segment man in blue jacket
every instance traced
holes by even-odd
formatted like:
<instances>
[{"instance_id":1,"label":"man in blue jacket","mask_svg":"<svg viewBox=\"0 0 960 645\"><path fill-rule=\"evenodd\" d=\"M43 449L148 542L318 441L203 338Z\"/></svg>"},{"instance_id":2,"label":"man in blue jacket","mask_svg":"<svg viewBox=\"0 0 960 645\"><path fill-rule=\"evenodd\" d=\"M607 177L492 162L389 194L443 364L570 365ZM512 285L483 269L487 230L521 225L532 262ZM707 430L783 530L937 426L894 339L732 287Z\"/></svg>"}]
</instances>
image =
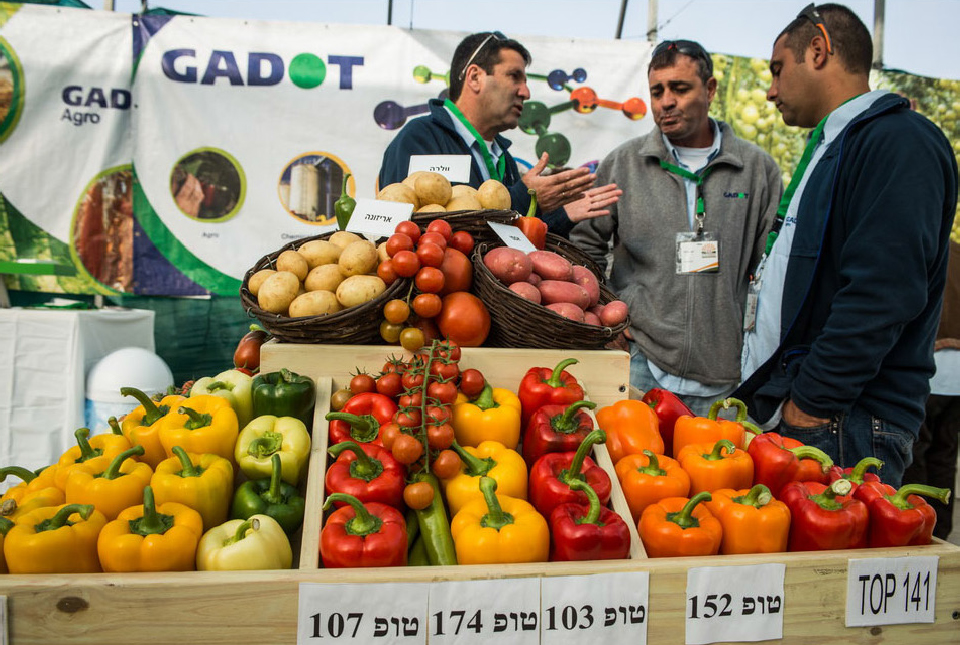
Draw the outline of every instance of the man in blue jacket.
<instances>
[{"instance_id":1,"label":"man in blue jacket","mask_svg":"<svg viewBox=\"0 0 960 645\"><path fill-rule=\"evenodd\" d=\"M379 176L379 187L404 180L407 175L411 155L472 155L469 185L475 188L491 177L500 180L510 191L512 208L522 214L527 212L530 202L528 188L536 191L539 210L550 231L565 237L577 221L609 214L605 208L616 201L620 193L615 185L592 188L595 176L585 167L544 175L549 159L545 152L533 168L521 176L516 162L508 150L511 142L499 133L517 127L524 102L530 98L525 69L531 60L530 54L519 42L507 38L499 32L481 32L467 37L456 47L449 73L449 99L429 101L430 114L408 122L385 150Z\"/></svg>"},{"instance_id":2,"label":"man in blue jacket","mask_svg":"<svg viewBox=\"0 0 960 645\"><path fill-rule=\"evenodd\" d=\"M949 142L934 124L910 109L908 100L885 91L869 91L868 77L872 61L872 40L866 27L850 9L837 4L810 5L776 39L770 64L773 79L766 97L777 105L786 124L815 129L778 211L779 228L756 272L757 322L746 332L743 357L744 383L733 395L745 399L754 418L769 428L779 419L779 432L825 450L839 465L850 466L868 455L884 461L881 478L892 485L899 485L921 422L934 368L933 350L945 281L949 233L957 202L957 165Z\"/></svg>"}]
</instances>

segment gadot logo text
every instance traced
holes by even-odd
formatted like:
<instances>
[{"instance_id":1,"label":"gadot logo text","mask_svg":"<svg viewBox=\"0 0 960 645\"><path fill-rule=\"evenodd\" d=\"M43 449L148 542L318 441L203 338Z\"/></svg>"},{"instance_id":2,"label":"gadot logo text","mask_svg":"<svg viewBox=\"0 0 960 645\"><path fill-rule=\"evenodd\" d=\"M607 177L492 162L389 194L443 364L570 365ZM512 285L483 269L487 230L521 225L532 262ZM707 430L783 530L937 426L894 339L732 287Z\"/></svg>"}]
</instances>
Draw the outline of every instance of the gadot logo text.
<instances>
[{"instance_id":1,"label":"gadot logo text","mask_svg":"<svg viewBox=\"0 0 960 645\"><path fill-rule=\"evenodd\" d=\"M232 86L277 86L287 74L294 85L303 89L310 89L320 86L326 79L328 65L339 68L339 90L349 90L353 88L353 68L364 65L364 58L360 56L328 55L326 63L317 55L310 53L297 54L287 66L282 57L274 53L264 52L250 52L239 57L246 62L244 69L238 62L238 55L229 50L211 50L209 57L198 56L196 49L182 48L164 52L161 63L163 74L173 81L192 84L209 85L227 83Z\"/></svg>"}]
</instances>

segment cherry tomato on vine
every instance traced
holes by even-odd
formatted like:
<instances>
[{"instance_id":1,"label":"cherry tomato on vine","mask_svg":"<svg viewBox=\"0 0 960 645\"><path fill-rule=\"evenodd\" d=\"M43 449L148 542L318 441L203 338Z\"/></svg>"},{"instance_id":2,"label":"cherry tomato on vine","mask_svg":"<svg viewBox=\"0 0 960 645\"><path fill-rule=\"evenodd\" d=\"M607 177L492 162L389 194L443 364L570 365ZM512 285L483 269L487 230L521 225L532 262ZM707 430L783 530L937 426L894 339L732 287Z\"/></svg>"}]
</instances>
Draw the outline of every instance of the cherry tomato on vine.
<instances>
[{"instance_id":1,"label":"cherry tomato on vine","mask_svg":"<svg viewBox=\"0 0 960 645\"><path fill-rule=\"evenodd\" d=\"M386 343L391 344L398 342L403 328L403 324L396 324L385 320L380 323L380 333L381 337Z\"/></svg>"},{"instance_id":2,"label":"cherry tomato on vine","mask_svg":"<svg viewBox=\"0 0 960 645\"><path fill-rule=\"evenodd\" d=\"M403 498L406 505L410 508L416 510L422 510L432 503L435 493L433 486L427 482L415 482L404 487L403 494Z\"/></svg>"},{"instance_id":3,"label":"cherry tomato on vine","mask_svg":"<svg viewBox=\"0 0 960 645\"><path fill-rule=\"evenodd\" d=\"M442 404L454 404L457 394L457 388L453 380L443 382L433 381L428 385L427 392L428 397L433 399Z\"/></svg>"},{"instance_id":4,"label":"cherry tomato on vine","mask_svg":"<svg viewBox=\"0 0 960 645\"><path fill-rule=\"evenodd\" d=\"M396 255L396 253L402 250L407 250L409 251L414 249L414 243L409 236L403 233L395 233L387 239L385 248L387 253L391 258Z\"/></svg>"},{"instance_id":5,"label":"cherry tomato on vine","mask_svg":"<svg viewBox=\"0 0 960 645\"><path fill-rule=\"evenodd\" d=\"M437 347L435 351L435 356L452 361L459 361L462 354L460 346L452 340L447 339L441 342Z\"/></svg>"},{"instance_id":6,"label":"cherry tomato on vine","mask_svg":"<svg viewBox=\"0 0 960 645\"><path fill-rule=\"evenodd\" d=\"M396 324L402 324L409 318L410 312L410 307L403 299L392 299L385 304L383 311L384 317L388 322Z\"/></svg>"},{"instance_id":7,"label":"cherry tomato on vine","mask_svg":"<svg viewBox=\"0 0 960 645\"><path fill-rule=\"evenodd\" d=\"M445 450L451 446L455 437L455 432L452 426L448 423L444 423L437 425L430 425L427 429L427 436L428 444L432 449L441 450Z\"/></svg>"},{"instance_id":8,"label":"cherry tomato on vine","mask_svg":"<svg viewBox=\"0 0 960 645\"><path fill-rule=\"evenodd\" d=\"M482 373L478 369L469 368L461 372L460 377L460 384L459 389L465 395L470 398L478 396L483 389L485 384L485 379Z\"/></svg>"},{"instance_id":9,"label":"cherry tomato on vine","mask_svg":"<svg viewBox=\"0 0 960 645\"><path fill-rule=\"evenodd\" d=\"M412 352L416 351L422 347L424 343L424 335L423 331L415 327L407 327L402 330L399 337L400 342L402 347L407 350Z\"/></svg>"},{"instance_id":10,"label":"cherry tomato on vine","mask_svg":"<svg viewBox=\"0 0 960 645\"><path fill-rule=\"evenodd\" d=\"M384 363L381 373L395 372L401 375L407 371L408 365L402 360L397 358L391 357L388 361Z\"/></svg>"},{"instance_id":11,"label":"cherry tomato on vine","mask_svg":"<svg viewBox=\"0 0 960 645\"><path fill-rule=\"evenodd\" d=\"M419 408L409 408L397 413L394 418L395 422L402 427L407 428L415 428L420 426L422 421L422 416Z\"/></svg>"},{"instance_id":12,"label":"cherry tomato on vine","mask_svg":"<svg viewBox=\"0 0 960 645\"><path fill-rule=\"evenodd\" d=\"M452 413L450 405L429 405L426 409L426 422L432 425L435 424L445 424L450 421Z\"/></svg>"},{"instance_id":13,"label":"cherry tomato on vine","mask_svg":"<svg viewBox=\"0 0 960 645\"><path fill-rule=\"evenodd\" d=\"M411 390L420 386L423 384L424 376L421 368L417 370L407 370L402 376L402 383L404 388Z\"/></svg>"},{"instance_id":14,"label":"cherry tomato on vine","mask_svg":"<svg viewBox=\"0 0 960 645\"><path fill-rule=\"evenodd\" d=\"M376 392L392 398L397 396L403 391L401 379L401 375L395 372L388 372L380 376L376 381Z\"/></svg>"},{"instance_id":15,"label":"cherry tomato on vine","mask_svg":"<svg viewBox=\"0 0 960 645\"><path fill-rule=\"evenodd\" d=\"M439 268L443 262L444 254L444 249L435 243L431 242L421 242L416 249L416 254L422 267L430 267Z\"/></svg>"},{"instance_id":16,"label":"cherry tomato on vine","mask_svg":"<svg viewBox=\"0 0 960 645\"><path fill-rule=\"evenodd\" d=\"M398 276L408 278L414 276L420 268L419 260L413 251L403 250L397 253L391 260L394 270Z\"/></svg>"},{"instance_id":17,"label":"cherry tomato on vine","mask_svg":"<svg viewBox=\"0 0 960 645\"><path fill-rule=\"evenodd\" d=\"M438 294L431 293L422 293L413 298L411 306L416 315L422 318L432 318L438 315L442 307L442 301Z\"/></svg>"},{"instance_id":18,"label":"cherry tomato on vine","mask_svg":"<svg viewBox=\"0 0 960 645\"><path fill-rule=\"evenodd\" d=\"M431 362L430 369L430 373L438 377L443 380L452 380L459 376L459 365L455 362L445 362L441 360L435 360Z\"/></svg>"},{"instance_id":19,"label":"cherry tomato on vine","mask_svg":"<svg viewBox=\"0 0 960 645\"><path fill-rule=\"evenodd\" d=\"M433 243L445 250L447 247L447 240L443 236L436 232L429 232L422 234L418 243L418 244Z\"/></svg>"},{"instance_id":20,"label":"cherry tomato on vine","mask_svg":"<svg viewBox=\"0 0 960 645\"><path fill-rule=\"evenodd\" d=\"M414 244L416 244L421 236L421 232L418 225L414 222L410 220L405 220L398 223L395 228L395 233L401 233L406 235L411 239Z\"/></svg>"},{"instance_id":21,"label":"cherry tomato on vine","mask_svg":"<svg viewBox=\"0 0 960 645\"><path fill-rule=\"evenodd\" d=\"M388 422L381 427L380 437L383 447L387 450L391 450L396 439L401 433L400 426L394 422Z\"/></svg>"},{"instance_id":22,"label":"cherry tomato on vine","mask_svg":"<svg viewBox=\"0 0 960 645\"><path fill-rule=\"evenodd\" d=\"M458 454L452 450L444 449L435 457L431 464L432 471L439 479L449 479L459 474L462 463Z\"/></svg>"},{"instance_id":23,"label":"cherry tomato on vine","mask_svg":"<svg viewBox=\"0 0 960 645\"><path fill-rule=\"evenodd\" d=\"M364 373L359 373L352 377L349 383L349 390L355 394L376 391L376 381L371 375Z\"/></svg>"},{"instance_id":24,"label":"cherry tomato on vine","mask_svg":"<svg viewBox=\"0 0 960 645\"><path fill-rule=\"evenodd\" d=\"M453 234L452 227L448 221L438 218L429 223L426 228L426 232L430 233L434 232L440 234L445 240L449 241Z\"/></svg>"},{"instance_id":25,"label":"cherry tomato on vine","mask_svg":"<svg viewBox=\"0 0 960 645\"><path fill-rule=\"evenodd\" d=\"M475 245L475 241L472 235L466 231L456 231L452 236L448 242L448 247L459 251L468 256L472 253Z\"/></svg>"},{"instance_id":26,"label":"cherry tomato on vine","mask_svg":"<svg viewBox=\"0 0 960 645\"><path fill-rule=\"evenodd\" d=\"M392 285L399 277L394 267L392 259L388 259L379 263L377 269L377 274L384 282L388 286Z\"/></svg>"},{"instance_id":27,"label":"cherry tomato on vine","mask_svg":"<svg viewBox=\"0 0 960 645\"><path fill-rule=\"evenodd\" d=\"M420 441L410 435L401 433L396 437L391 448L391 452L396 460L405 465L411 464L417 461L423 454L423 446Z\"/></svg>"},{"instance_id":28,"label":"cherry tomato on vine","mask_svg":"<svg viewBox=\"0 0 960 645\"><path fill-rule=\"evenodd\" d=\"M416 287L421 291L427 293L438 293L443 289L445 282L445 277L441 270L430 266L424 266L416 273L415 282Z\"/></svg>"},{"instance_id":29,"label":"cherry tomato on vine","mask_svg":"<svg viewBox=\"0 0 960 645\"><path fill-rule=\"evenodd\" d=\"M402 408L412 407L413 408L420 408L423 402L423 390L418 388L410 391L401 395L398 400L398 405Z\"/></svg>"}]
</instances>

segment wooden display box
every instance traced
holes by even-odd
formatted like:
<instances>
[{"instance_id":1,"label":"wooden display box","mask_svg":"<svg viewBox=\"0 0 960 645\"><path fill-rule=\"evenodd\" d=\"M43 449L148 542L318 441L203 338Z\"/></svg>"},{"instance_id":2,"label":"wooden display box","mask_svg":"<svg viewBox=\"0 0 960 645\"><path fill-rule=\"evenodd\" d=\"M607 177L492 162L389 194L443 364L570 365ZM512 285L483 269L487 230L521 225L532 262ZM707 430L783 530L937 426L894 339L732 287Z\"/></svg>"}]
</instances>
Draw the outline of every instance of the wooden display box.
<instances>
[{"instance_id":1,"label":"wooden display box","mask_svg":"<svg viewBox=\"0 0 960 645\"><path fill-rule=\"evenodd\" d=\"M658 645L684 642L687 572L692 567L749 565L776 562L785 564L783 643L883 643L940 644L957 642L960 631L960 547L940 541L921 547L689 558L647 559L635 552L629 560L505 565L326 570L317 567L322 474L326 423L316 423L308 481L308 514L300 543L299 569L266 571L61 575L0 575L0 597L5 599L4 625L10 645L62 643L108 644L221 643L296 644L299 585L303 583L378 583L546 577L643 570L650 574L646 642ZM848 559L904 556L938 556L935 623L848 628L844 625ZM623 352L490 349L464 349L460 366L480 369L493 384L514 388L528 367L553 366L567 356L581 361L568 369L584 384L589 397L601 406L627 397L629 356ZM283 367L316 378L321 392L342 384L357 367L376 372L390 354L401 354L397 347L290 345L271 342L263 347L262 369L269 372ZM326 401L318 401L317 419L326 413Z\"/></svg>"}]
</instances>

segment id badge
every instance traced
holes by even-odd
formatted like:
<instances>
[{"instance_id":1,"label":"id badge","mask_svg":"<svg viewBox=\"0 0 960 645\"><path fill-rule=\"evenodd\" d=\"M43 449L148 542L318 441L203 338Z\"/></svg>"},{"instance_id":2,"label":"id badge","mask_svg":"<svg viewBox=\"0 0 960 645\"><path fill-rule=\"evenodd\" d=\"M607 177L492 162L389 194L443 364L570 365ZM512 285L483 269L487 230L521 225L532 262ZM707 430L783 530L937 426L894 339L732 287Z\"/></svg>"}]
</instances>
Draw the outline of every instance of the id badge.
<instances>
[{"instance_id":1,"label":"id badge","mask_svg":"<svg viewBox=\"0 0 960 645\"><path fill-rule=\"evenodd\" d=\"M676 239L676 274L713 273L719 272L719 241L715 239L712 233L703 233L699 235L693 232L678 232Z\"/></svg>"},{"instance_id":2,"label":"id badge","mask_svg":"<svg viewBox=\"0 0 960 645\"><path fill-rule=\"evenodd\" d=\"M760 285L758 281L751 279L748 289L743 318L743 331L748 332L754 330L756 324Z\"/></svg>"}]
</instances>

